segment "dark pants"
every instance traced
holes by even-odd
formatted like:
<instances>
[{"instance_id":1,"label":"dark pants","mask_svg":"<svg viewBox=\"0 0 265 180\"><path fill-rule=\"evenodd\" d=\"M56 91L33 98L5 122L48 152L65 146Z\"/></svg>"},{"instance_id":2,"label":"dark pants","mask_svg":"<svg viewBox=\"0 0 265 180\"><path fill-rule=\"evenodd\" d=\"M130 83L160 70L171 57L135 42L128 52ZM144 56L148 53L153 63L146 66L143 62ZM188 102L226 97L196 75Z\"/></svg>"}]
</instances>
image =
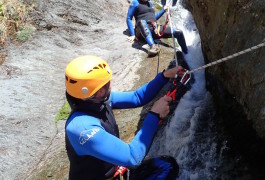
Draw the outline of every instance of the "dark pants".
<instances>
[{"instance_id":1,"label":"dark pants","mask_svg":"<svg viewBox=\"0 0 265 180\"><path fill-rule=\"evenodd\" d=\"M138 39L142 39L144 38L146 40L148 33L147 34L145 30L144 32L144 28L148 28L150 30L153 39L168 38L172 38L171 28L169 26L165 28L165 29L164 33L162 37L158 36L155 32L155 28L150 24L145 23L140 24L138 24L142 22L139 21L136 28L135 30L136 32L136 36ZM176 38L182 50L185 54L188 52L184 35L182 31L180 30L173 30L173 34L174 38ZM164 26L162 25L160 25L160 33L161 35Z\"/></svg>"},{"instance_id":2,"label":"dark pants","mask_svg":"<svg viewBox=\"0 0 265 180\"><path fill-rule=\"evenodd\" d=\"M179 171L179 167L176 161L173 157L169 156L161 156L153 158L148 158L143 161L141 165L135 168L129 168L129 179L132 180L142 180L151 179L149 180L156 179L175 180L177 177ZM127 179L127 172L123 177L125 178L123 179Z\"/></svg>"}]
</instances>

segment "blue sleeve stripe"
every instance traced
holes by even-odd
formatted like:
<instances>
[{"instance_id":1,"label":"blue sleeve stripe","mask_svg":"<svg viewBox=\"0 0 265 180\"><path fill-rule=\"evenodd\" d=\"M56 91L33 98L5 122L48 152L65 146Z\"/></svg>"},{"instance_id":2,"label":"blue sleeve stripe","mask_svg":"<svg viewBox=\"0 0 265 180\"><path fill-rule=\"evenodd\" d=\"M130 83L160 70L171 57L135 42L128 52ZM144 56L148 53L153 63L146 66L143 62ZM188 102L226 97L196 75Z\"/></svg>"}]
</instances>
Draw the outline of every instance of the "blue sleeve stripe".
<instances>
[{"instance_id":1,"label":"blue sleeve stripe","mask_svg":"<svg viewBox=\"0 0 265 180\"><path fill-rule=\"evenodd\" d=\"M165 12L165 11L162 7L162 10L160 11L155 15L157 21Z\"/></svg>"}]
</instances>

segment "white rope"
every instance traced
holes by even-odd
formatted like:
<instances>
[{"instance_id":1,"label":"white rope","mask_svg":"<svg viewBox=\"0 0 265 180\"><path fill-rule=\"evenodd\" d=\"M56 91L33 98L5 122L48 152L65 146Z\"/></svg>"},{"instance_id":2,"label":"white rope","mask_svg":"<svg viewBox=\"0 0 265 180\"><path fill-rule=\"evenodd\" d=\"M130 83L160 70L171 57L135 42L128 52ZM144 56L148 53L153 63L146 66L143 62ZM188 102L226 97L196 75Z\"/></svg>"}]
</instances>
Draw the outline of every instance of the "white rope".
<instances>
[{"instance_id":1,"label":"white rope","mask_svg":"<svg viewBox=\"0 0 265 180\"><path fill-rule=\"evenodd\" d=\"M169 20L170 27L172 36L174 51L174 58L176 61L176 66L178 66L176 51L175 39L173 33L173 27L170 14L170 9L172 6L172 0L167 0L165 6L169 4L170 4L167 10L167 12ZM155 3L160 6L162 8L163 8L165 7L161 4L157 2Z\"/></svg>"},{"instance_id":2,"label":"white rope","mask_svg":"<svg viewBox=\"0 0 265 180\"><path fill-rule=\"evenodd\" d=\"M195 72L206 68L211 66L216 65L223 62L231 59L243 54L250 52L265 46L265 42L264 42L262 43L261 43L257 45L252 47L239 52L226 57L213 62L209 63L205 65L192 70L187 72L187 74L190 74Z\"/></svg>"}]
</instances>

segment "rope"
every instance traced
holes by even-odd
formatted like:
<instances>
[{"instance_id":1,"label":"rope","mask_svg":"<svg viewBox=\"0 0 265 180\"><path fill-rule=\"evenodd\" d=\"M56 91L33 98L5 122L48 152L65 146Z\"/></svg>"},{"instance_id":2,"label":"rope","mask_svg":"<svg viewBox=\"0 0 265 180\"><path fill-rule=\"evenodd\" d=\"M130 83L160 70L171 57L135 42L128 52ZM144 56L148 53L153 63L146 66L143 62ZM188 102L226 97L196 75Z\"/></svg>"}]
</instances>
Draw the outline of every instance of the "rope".
<instances>
[{"instance_id":1,"label":"rope","mask_svg":"<svg viewBox=\"0 0 265 180\"><path fill-rule=\"evenodd\" d=\"M178 64L176 52L175 39L173 33L173 28L172 24L169 10L170 9L168 6L168 13L167 11L169 20L171 31L172 36L174 51L174 58L176 61L176 66L178 66Z\"/></svg>"},{"instance_id":2,"label":"rope","mask_svg":"<svg viewBox=\"0 0 265 180\"><path fill-rule=\"evenodd\" d=\"M158 55L157 68L157 75L159 71L160 57L160 52L159 50ZM160 49L160 45L158 41L158 46Z\"/></svg>"},{"instance_id":3,"label":"rope","mask_svg":"<svg viewBox=\"0 0 265 180\"><path fill-rule=\"evenodd\" d=\"M187 74L190 74L195 72L206 68L211 66L216 65L220 63L224 62L231 59L243 54L250 52L265 46L265 42L263 42L259 44L250 48L244 50L239 52L226 57L213 62L209 63L205 65L192 70L187 72Z\"/></svg>"},{"instance_id":4,"label":"rope","mask_svg":"<svg viewBox=\"0 0 265 180\"><path fill-rule=\"evenodd\" d=\"M173 28L171 20L170 12L169 11L170 7L172 7L172 1L173 0L168 0L170 1L166 1L166 5L169 4L171 4L168 8L167 10L167 14L169 15L167 15L169 23L170 23L170 27L172 36L174 51L174 58L176 61L176 66L178 66L178 64L176 52L175 39L173 33ZM163 5L156 2L159 6L163 8Z\"/></svg>"}]
</instances>

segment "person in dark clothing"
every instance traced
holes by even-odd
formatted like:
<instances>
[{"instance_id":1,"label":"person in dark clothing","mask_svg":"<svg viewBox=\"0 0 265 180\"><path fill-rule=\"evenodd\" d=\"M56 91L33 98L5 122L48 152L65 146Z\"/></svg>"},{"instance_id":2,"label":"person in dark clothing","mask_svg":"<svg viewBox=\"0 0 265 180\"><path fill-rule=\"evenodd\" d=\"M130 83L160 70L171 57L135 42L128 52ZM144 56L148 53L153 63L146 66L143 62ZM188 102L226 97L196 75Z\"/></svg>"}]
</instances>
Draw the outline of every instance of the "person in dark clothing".
<instances>
[{"instance_id":1,"label":"person in dark clothing","mask_svg":"<svg viewBox=\"0 0 265 180\"><path fill-rule=\"evenodd\" d=\"M71 108L71 112L66 122L65 129L66 133L65 138L67 154L70 161L69 179L98 179L96 180L112 178L121 166L128 168L127 175L132 179L176 179L178 172L178 165L175 159L169 156L161 156L144 160L145 157L151 145L154 136L159 126L159 120L167 116L169 112L169 104L171 97L165 96L156 101L147 115L142 126L130 143L126 143L119 138L119 131L112 109L124 109L140 107L151 101L168 81L170 78L174 78L176 74L182 77L184 69L180 66L166 70L156 76L153 80L136 90L129 92L117 92L111 91L111 85L112 71L106 62L99 57L91 55L79 57L71 61L66 67L65 72L66 98Z\"/></svg>"},{"instance_id":2,"label":"person in dark clothing","mask_svg":"<svg viewBox=\"0 0 265 180\"><path fill-rule=\"evenodd\" d=\"M162 24L159 28L156 23L156 22L165 12L168 8L168 5L164 6L162 10L156 14L155 15L154 5L152 1L150 0L132 0L129 7L127 15L127 20L126 20L130 35L131 36L127 39L132 43L135 39L144 38L150 47L149 54L152 55L156 55L160 50L158 46L154 43L154 39L163 38L171 38L172 36L171 28L170 27L166 27L162 36L158 36L163 33L162 32L164 27ZM187 54L188 52L185 39L182 31L180 30L175 30L173 27L173 35L177 40L181 48L183 53ZM136 23L135 21L136 26L134 30L132 20L134 16Z\"/></svg>"}]
</instances>

